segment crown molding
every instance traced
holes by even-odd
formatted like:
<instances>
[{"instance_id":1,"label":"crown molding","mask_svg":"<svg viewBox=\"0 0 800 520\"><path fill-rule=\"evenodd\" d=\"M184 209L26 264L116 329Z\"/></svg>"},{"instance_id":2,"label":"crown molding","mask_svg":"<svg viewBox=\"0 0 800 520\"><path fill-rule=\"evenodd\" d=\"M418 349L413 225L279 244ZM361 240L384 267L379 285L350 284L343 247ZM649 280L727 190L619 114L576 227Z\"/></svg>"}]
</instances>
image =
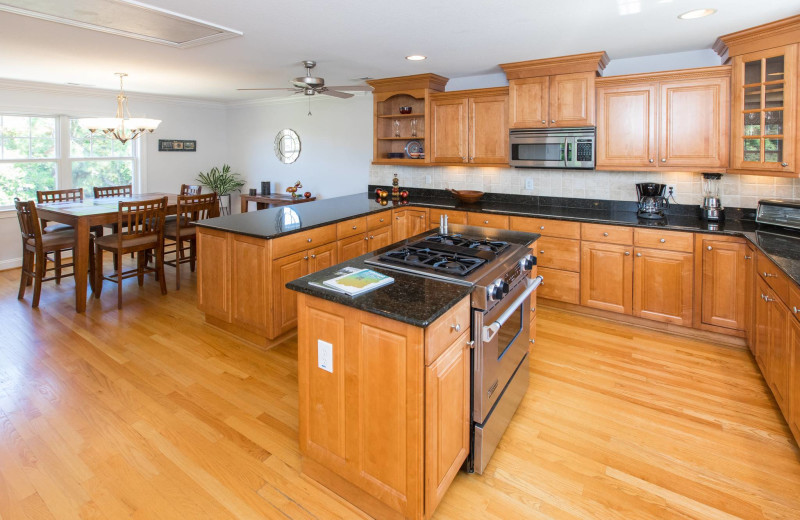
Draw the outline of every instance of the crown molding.
<instances>
[{"instance_id":1,"label":"crown molding","mask_svg":"<svg viewBox=\"0 0 800 520\"><path fill-rule=\"evenodd\" d=\"M721 36L713 44L712 49L725 60L730 57L800 42L800 14L786 18Z\"/></svg>"},{"instance_id":2,"label":"crown molding","mask_svg":"<svg viewBox=\"0 0 800 520\"><path fill-rule=\"evenodd\" d=\"M368 80L365 82L374 88L373 93L380 93L422 89L429 89L434 92L444 91L447 83L449 79L445 77L431 73L422 74L407 76Z\"/></svg>"},{"instance_id":3,"label":"crown molding","mask_svg":"<svg viewBox=\"0 0 800 520\"><path fill-rule=\"evenodd\" d=\"M690 80L717 77L726 78L730 78L732 71L730 65L720 65L720 66L652 72L613 76L605 76L596 79L596 87L603 87L655 81Z\"/></svg>"},{"instance_id":4,"label":"crown molding","mask_svg":"<svg viewBox=\"0 0 800 520\"><path fill-rule=\"evenodd\" d=\"M604 51L588 53L567 56L502 64L500 65L509 80L563 74L589 72L593 72L599 76L609 62L609 55Z\"/></svg>"},{"instance_id":5,"label":"crown molding","mask_svg":"<svg viewBox=\"0 0 800 520\"><path fill-rule=\"evenodd\" d=\"M266 106L304 103L308 103L308 96L292 95L289 97L264 98L236 101L226 102L225 105L228 108L236 108ZM314 104L323 103L331 103L340 99L332 96L316 95L312 96ZM354 97L360 97L357 92ZM371 93L367 92L364 97Z\"/></svg>"},{"instance_id":6,"label":"crown molding","mask_svg":"<svg viewBox=\"0 0 800 520\"><path fill-rule=\"evenodd\" d=\"M65 95L77 97L90 97L109 96L114 97L118 94L118 90L66 85L0 78L0 90L5 90ZM126 90L126 93L133 96L135 102L145 101L188 106L219 109L225 109L227 103L220 101L208 100L175 96L161 95L136 92Z\"/></svg>"}]
</instances>

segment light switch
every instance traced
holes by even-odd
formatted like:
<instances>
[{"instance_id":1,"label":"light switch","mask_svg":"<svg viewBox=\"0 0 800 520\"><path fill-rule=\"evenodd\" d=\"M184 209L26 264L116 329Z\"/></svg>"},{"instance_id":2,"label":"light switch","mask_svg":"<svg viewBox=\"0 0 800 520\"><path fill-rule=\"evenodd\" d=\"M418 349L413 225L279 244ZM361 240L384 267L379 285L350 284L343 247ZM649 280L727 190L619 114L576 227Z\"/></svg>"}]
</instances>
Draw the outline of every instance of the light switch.
<instances>
[{"instance_id":1,"label":"light switch","mask_svg":"<svg viewBox=\"0 0 800 520\"><path fill-rule=\"evenodd\" d=\"M528 190L533 190L534 188L534 183L532 178L526 178L525 181L525 189Z\"/></svg>"},{"instance_id":2,"label":"light switch","mask_svg":"<svg viewBox=\"0 0 800 520\"><path fill-rule=\"evenodd\" d=\"M333 346L332 344L319 339L318 340L318 367L331 373L333 373L333 361L332 352Z\"/></svg>"}]
</instances>

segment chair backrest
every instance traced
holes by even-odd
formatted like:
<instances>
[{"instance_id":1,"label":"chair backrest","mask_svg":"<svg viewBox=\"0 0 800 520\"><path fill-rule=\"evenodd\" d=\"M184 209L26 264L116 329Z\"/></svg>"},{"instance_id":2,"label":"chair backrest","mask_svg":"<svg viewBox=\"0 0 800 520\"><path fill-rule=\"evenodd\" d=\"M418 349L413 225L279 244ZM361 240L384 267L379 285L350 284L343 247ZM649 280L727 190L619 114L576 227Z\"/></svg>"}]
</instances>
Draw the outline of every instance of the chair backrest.
<instances>
[{"instance_id":1,"label":"chair backrest","mask_svg":"<svg viewBox=\"0 0 800 520\"><path fill-rule=\"evenodd\" d=\"M83 188L75 188L73 189L54 190L42 191L37 191L37 203L57 202L78 201L82 202L84 198Z\"/></svg>"},{"instance_id":2,"label":"chair backrest","mask_svg":"<svg viewBox=\"0 0 800 520\"><path fill-rule=\"evenodd\" d=\"M123 197L128 196L132 196L132 185L128 185L118 186L94 187L93 189L95 199L96 198Z\"/></svg>"},{"instance_id":3,"label":"chair backrest","mask_svg":"<svg viewBox=\"0 0 800 520\"><path fill-rule=\"evenodd\" d=\"M200 195L177 196L177 222L178 234L180 234L180 229L191 225L197 221L219 216L219 206L216 192L208 194Z\"/></svg>"},{"instance_id":4,"label":"chair backrest","mask_svg":"<svg viewBox=\"0 0 800 520\"><path fill-rule=\"evenodd\" d=\"M180 195L197 195L201 194L202 190L202 185L194 185L182 184L181 188Z\"/></svg>"},{"instance_id":5,"label":"chair backrest","mask_svg":"<svg viewBox=\"0 0 800 520\"><path fill-rule=\"evenodd\" d=\"M26 243L32 238L38 251L41 247L42 235L41 229L34 201L21 201L16 197L14 201L20 227L22 241L24 249Z\"/></svg>"},{"instance_id":6,"label":"chair backrest","mask_svg":"<svg viewBox=\"0 0 800 520\"><path fill-rule=\"evenodd\" d=\"M120 248L129 240L151 236L159 236L159 241L163 235L163 231L168 201L167 197L135 201L120 201L118 207L118 244Z\"/></svg>"}]
</instances>

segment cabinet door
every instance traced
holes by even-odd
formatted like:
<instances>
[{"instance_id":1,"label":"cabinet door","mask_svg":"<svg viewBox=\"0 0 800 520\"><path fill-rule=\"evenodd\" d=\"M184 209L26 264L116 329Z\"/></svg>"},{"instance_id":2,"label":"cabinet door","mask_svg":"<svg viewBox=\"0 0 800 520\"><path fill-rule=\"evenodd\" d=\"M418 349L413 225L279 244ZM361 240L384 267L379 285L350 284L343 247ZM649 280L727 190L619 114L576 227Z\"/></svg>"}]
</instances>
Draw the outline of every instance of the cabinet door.
<instances>
[{"instance_id":1,"label":"cabinet door","mask_svg":"<svg viewBox=\"0 0 800 520\"><path fill-rule=\"evenodd\" d=\"M693 253L636 248L633 271L633 314L642 318L685 326L692 326L693 278Z\"/></svg>"},{"instance_id":2,"label":"cabinet door","mask_svg":"<svg viewBox=\"0 0 800 520\"><path fill-rule=\"evenodd\" d=\"M368 252L368 245L369 235L362 234L341 239L337 243L337 255L340 263L364 254Z\"/></svg>"},{"instance_id":3,"label":"cabinet door","mask_svg":"<svg viewBox=\"0 0 800 520\"><path fill-rule=\"evenodd\" d=\"M371 252L390 245L393 243L392 236L392 226L386 226L374 230L369 233L369 238L370 238L368 246L369 251Z\"/></svg>"},{"instance_id":4,"label":"cabinet door","mask_svg":"<svg viewBox=\"0 0 800 520\"><path fill-rule=\"evenodd\" d=\"M449 163L458 163L467 162L468 142L468 98L458 99L435 100L431 101L431 127L427 147L432 162Z\"/></svg>"},{"instance_id":5,"label":"cabinet door","mask_svg":"<svg viewBox=\"0 0 800 520\"><path fill-rule=\"evenodd\" d=\"M198 308L206 314L230 323L231 309L231 279L230 256L230 240L231 234L213 230L199 229L198 234Z\"/></svg>"},{"instance_id":6,"label":"cabinet door","mask_svg":"<svg viewBox=\"0 0 800 520\"><path fill-rule=\"evenodd\" d=\"M407 215L408 221L407 225L408 231L408 236L411 237L424 232L430 229L427 218L427 212L424 210L408 210Z\"/></svg>"},{"instance_id":7,"label":"cabinet door","mask_svg":"<svg viewBox=\"0 0 800 520\"><path fill-rule=\"evenodd\" d=\"M754 307L754 329L753 354L765 378L767 377L768 372L766 362L768 358L769 344L769 311L770 307L765 299L771 292L767 285L760 276L756 276L756 281Z\"/></svg>"},{"instance_id":8,"label":"cabinet door","mask_svg":"<svg viewBox=\"0 0 800 520\"><path fill-rule=\"evenodd\" d=\"M743 243L703 239L701 250L697 252L702 254L701 303L701 322L707 324L737 330L745 330L745 313L747 290L746 256L747 246Z\"/></svg>"},{"instance_id":9,"label":"cabinet door","mask_svg":"<svg viewBox=\"0 0 800 520\"><path fill-rule=\"evenodd\" d=\"M787 421L796 440L800 441L800 322L791 318L789 326L789 338L788 342L789 354L789 377L788 400L788 410Z\"/></svg>"},{"instance_id":10,"label":"cabinet door","mask_svg":"<svg viewBox=\"0 0 800 520\"><path fill-rule=\"evenodd\" d=\"M392 234L395 241L399 241L407 239L409 237L408 214L407 208L402 210L395 210L393 213Z\"/></svg>"},{"instance_id":11,"label":"cabinet door","mask_svg":"<svg viewBox=\"0 0 800 520\"><path fill-rule=\"evenodd\" d=\"M576 272L580 272L580 241L571 239L548 237L543 237L536 241L534 254L537 258L537 262L540 267L551 268Z\"/></svg>"},{"instance_id":12,"label":"cabinet door","mask_svg":"<svg viewBox=\"0 0 800 520\"><path fill-rule=\"evenodd\" d=\"M433 208L429 208L428 212L429 214L429 224L430 228L438 227L440 223L440 217L443 215L447 215L448 219L448 224L467 224L467 214L463 211L449 210Z\"/></svg>"},{"instance_id":13,"label":"cabinet door","mask_svg":"<svg viewBox=\"0 0 800 520\"><path fill-rule=\"evenodd\" d=\"M790 315L788 310L772 291L765 300L769 308L768 316L769 348L766 363L768 371L767 381L780 408L786 417L788 409L789 363L788 322Z\"/></svg>"},{"instance_id":14,"label":"cabinet door","mask_svg":"<svg viewBox=\"0 0 800 520\"><path fill-rule=\"evenodd\" d=\"M308 252L304 251L273 260L272 265L272 283L273 303L272 307L273 325L273 332L276 336L295 327L297 322L297 293L285 287L286 283L308 274Z\"/></svg>"},{"instance_id":15,"label":"cabinet door","mask_svg":"<svg viewBox=\"0 0 800 520\"><path fill-rule=\"evenodd\" d=\"M712 168L723 168L728 165L729 155L728 145L729 137L729 80L725 78L708 78L710 79L671 82L662 82L660 90L661 122L660 120L659 166L692 166Z\"/></svg>"},{"instance_id":16,"label":"cabinet door","mask_svg":"<svg viewBox=\"0 0 800 520\"><path fill-rule=\"evenodd\" d=\"M589 242L582 242L582 248L580 288L581 292L581 305L619 313L631 314L632 310L633 257L631 255L632 246Z\"/></svg>"},{"instance_id":17,"label":"cabinet door","mask_svg":"<svg viewBox=\"0 0 800 520\"><path fill-rule=\"evenodd\" d=\"M467 214L467 221L468 225L473 226L487 227L497 229L509 229L509 217L505 215L501 215L495 214L471 212Z\"/></svg>"},{"instance_id":18,"label":"cabinet door","mask_svg":"<svg viewBox=\"0 0 800 520\"><path fill-rule=\"evenodd\" d=\"M756 292L756 279L758 276L755 269L756 253L755 247L748 243L746 246L745 267L745 317L746 337L748 348L755 357L755 307L757 299Z\"/></svg>"},{"instance_id":19,"label":"cabinet door","mask_svg":"<svg viewBox=\"0 0 800 520\"><path fill-rule=\"evenodd\" d=\"M595 119L595 73L590 72L586 73L579 73L550 76L549 97L549 127L569 127L594 125Z\"/></svg>"},{"instance_id":20,"label":"cabinet door","mask_svg":"<svg viewBox=\"0 0 800 520\"><path fill-rule=\"evenodd\" d=\"M337 243L333 242L322 246L318 246L309 252L309 264L308 273L313 273L332 266L339 263L337 248Z\"/></svg>"},{"instance_id":21,"label":"cabinet door","mask_svg":"<svg viewBox=\"0 0 800 520\"><path fill-rule=\"evenodd\" d=\"M477 164L497 163L508 164L509 145L508 140L509 136L508 129L508 95L469 98L469 162Z\"/></svg>"},{"instance_id":22,"label":"cabinet door","mask_svg":"<svg viewBox=\"0 0 800 520\"><path fill-rule=\"evenodd\" d=\"M469 333L465 332L440 355L425 371L426 384L425 407L425 510L431 512L436 508L469 453L470 407L470 362L467 344Z\"/></svg>"},{"instance_id":23,"label":"cabinet door","mask_svg":"<svg viewBox=\"0 0 800 520\"><path fill-rule=\"evenodd\" d=\"M655 166L656 150L656 120L657 116L656 109L657 87L655 83L619 87L602 87L597 89L597 146L596 163L598 168L609 167Z\"/></svg>"},{"instance_id":24,"label":"cabinet door","mask_svg":"<svg viewBox=\"0 0 800 520\"><path fill-rule=\"evenodd\" d=\"M549 76L511 80L509 84L509 102L510 128L544 128L548 126L549 95Z\"/></svg>"},{"instance_id":25,"label":"cabinet door","mask_svg":"<svg viewBox=\"0 0 800 520\"><path fill-rule=\"evenodd\" d=\"M797 44L733 57L732 143L731 168L789 173L799 171L795 163L796 153L796 118Z\"/></svg>"}]
</instances>

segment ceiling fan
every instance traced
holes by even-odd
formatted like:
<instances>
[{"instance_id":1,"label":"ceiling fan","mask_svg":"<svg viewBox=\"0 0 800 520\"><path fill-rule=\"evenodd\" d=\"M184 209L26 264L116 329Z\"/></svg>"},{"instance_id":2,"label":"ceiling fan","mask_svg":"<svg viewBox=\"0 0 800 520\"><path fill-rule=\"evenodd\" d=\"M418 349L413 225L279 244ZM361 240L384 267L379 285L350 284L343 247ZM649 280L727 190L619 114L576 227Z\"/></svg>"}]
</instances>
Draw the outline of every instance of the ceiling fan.
<instances>
[{"instance_id":1,"label":"ceiling fan","mask_svg":"<svg viewBox=\"0 0 800 520\"><path fill-rule=\"evenodd\" d=\"M326 95L341 98L348 98L353 97L353 94L344 91L373 91L372 87L365 85L335 86L325 86L325 82L324 78L311 76L311 71L316 65L316 61L306 60L301 62L306 69L306 76L294 78L290 83L294 86L287 88L241 88L236 90L245 91L253 90L272 91L291 91L295 94L303 93L307 96L312 96L316 94Z\"/></svg>"}]
</instances>

